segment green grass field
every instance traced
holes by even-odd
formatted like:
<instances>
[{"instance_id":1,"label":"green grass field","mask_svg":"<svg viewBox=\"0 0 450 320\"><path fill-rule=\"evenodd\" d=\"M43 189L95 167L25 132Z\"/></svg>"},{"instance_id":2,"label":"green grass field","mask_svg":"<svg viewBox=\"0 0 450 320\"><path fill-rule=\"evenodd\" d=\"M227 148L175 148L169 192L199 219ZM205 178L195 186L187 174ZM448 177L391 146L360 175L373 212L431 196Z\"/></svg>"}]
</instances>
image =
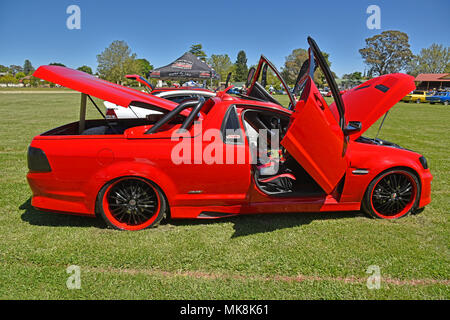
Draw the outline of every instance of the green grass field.
<instances>
[{"instance_id":1,"label":"green grass field","mask_svg":"<svg viewBox=\"0 0 450 320\"><path fill-rule=\"evenodd\" d=\"M422 214L395 221L383 221L370 219L360 213L273 214L242 217L211 221L169 221L156 228L139 232L121 232L107 229L101 220L39 212L30 207L30 192L25 177L27 172L26 155L27 146L34 136L52 128L78 119L79 95L58 93L0 93L0 299L326 299L450 299L449 239L450 177L449 137L450 133L450 109L441 105L398 104L390 113L380 137L417 151L426 155L434 177L432 188L432 202ZM81 269L81 289L69 290L66 286L68 265L78 265ZM381 273L381 289L368 290L366 269L371 265L379 265ZM365 135L373 137L377 129L376 125ZM97 117L94 108L89 109L89 117Z\"/></svg>"}]
</instances>

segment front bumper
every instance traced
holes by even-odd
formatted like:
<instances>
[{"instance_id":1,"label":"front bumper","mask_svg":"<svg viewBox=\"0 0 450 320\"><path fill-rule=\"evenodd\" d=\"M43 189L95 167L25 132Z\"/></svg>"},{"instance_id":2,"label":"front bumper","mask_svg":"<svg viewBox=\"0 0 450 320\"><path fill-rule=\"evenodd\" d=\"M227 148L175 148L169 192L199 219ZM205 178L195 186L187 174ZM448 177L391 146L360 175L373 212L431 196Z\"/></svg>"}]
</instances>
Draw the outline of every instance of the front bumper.
<instances>
[{"instance_id":1,"label":"front bumper","mask_svg":"<svg viewBox=\"0 0 450 320\"><path fill-rule=\"evenodd\" d=\"M433 177L429 169L427 169L422 172L420 176L421 182L421 193L418 207L421 208L425 206L431 202L431 182L433 178Z\"/></svg>"}]
</instances>

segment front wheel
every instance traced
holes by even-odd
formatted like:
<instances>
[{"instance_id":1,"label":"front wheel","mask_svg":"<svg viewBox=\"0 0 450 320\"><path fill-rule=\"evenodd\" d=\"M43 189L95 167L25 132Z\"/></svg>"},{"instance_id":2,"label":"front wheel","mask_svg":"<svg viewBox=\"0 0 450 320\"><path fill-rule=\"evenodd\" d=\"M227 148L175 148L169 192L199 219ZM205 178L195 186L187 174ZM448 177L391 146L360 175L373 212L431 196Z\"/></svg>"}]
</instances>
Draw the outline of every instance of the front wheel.
<instances>
[{"instance_id":1,"label":"front wheel","mask_svg":"<svg viewBox=\"0 0 450 320\"><path fill-rule=\"evenodd\" d=\"M403 169L390 169L376 177L369 185L363 199L362 207L367 214L374 218L387 219L394 219L403 217L408 215L416 209L419 202L420 188L420 184L415 174Z\"/></svg>"},{"instance_id":2,"label":"front wheel","mask_svg":"<svg viewBox=\"0 0 450 320\"><path fill-rule=\"evenodd\" d=\"M102 217L109 226L115 229L135 231L155 226L164 218L167 207L166 201L159 187L145 179L137 177L123 177L112 181L105 185L99 193L97 200L97 207Z\"/></svg>"},{"instance_id":3,"label":"front wheel","mask_svg":"<svg viewBox=\"0 0 450 320\"><path fill-rule=\"evenodd\" d=\"M448 106L449 102L450 101L444 101L444 105L447 106Z\"/></svg>"}]
</instances>

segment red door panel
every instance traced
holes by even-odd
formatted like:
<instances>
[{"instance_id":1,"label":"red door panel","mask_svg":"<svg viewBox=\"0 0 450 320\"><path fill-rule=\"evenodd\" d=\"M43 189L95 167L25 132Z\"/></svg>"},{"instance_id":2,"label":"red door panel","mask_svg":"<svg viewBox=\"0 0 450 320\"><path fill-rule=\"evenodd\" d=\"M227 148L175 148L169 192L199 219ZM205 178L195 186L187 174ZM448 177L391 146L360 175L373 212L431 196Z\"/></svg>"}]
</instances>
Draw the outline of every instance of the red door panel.
<instances>
[{"instance_id":1,"label":"red door panel","mask_svg":"<svg viewBox=\"0 0 450 320\"><path fill-rule=\"evenodd\" d=\"M288 151L322 188L326 193L330 194L337 185L344 174L347 166L344 150L344 137L342 131L327 104L311 79L309 79L300 100L297 104L294 112L291 117L291 122L288 130L281 143Z\"/></svg>"}]
</instances>

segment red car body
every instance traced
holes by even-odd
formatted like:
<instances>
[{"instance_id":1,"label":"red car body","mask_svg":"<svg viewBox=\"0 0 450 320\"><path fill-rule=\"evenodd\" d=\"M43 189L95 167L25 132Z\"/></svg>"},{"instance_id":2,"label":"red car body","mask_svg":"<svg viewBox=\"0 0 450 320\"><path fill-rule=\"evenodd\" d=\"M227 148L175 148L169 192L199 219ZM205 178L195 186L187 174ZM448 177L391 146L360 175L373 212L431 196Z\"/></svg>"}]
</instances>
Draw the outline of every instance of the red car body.
<instances>
[{"instance_id":1,"label":"red car body","mask_svg":"<svg viewBox=\"0 0 450 320\"><path fill-rule=\"evenodd\" d=\"M243 214L289 212L353 211L363 209L377 218L396 218L419 210L430 202L430 187L432 176L422 155L382 140L364 138L360 135L414 87L414 78L403 74L392 74L373 79L345 93L341 98L345 108L345 129L340 124L340 112L336 103L328 106L310 77L306 77L305 88L298 102L289 110L271 101L255 98L257 76L253 77L247 96L234 97L223 92L201 104L195 120L184 132L179 131L190 114L186 108L177 113L181 121L161 123L161 130L148 134L162 119L138 124L136 118L119 133L83 134L78 131L80 124L76 122L49 131L34 138L30 146L28 182L33 193L32 205L41 210L94 216L99 213L111 227L129 230L139 230L153 225L168 214L172 218L214 218ZM159 108L168 114L179 106L169 101L104 81L78 71L56 66L42 66L33 74L38 77L123 106L140 104ZM279 121L282 134L281 146L292 164L283 172L261 179L258 172L259 166L251 162L227 164L226 157L233 152L233 159L243 154L247 160L252 158L248 124L253 125L259 120ZM119 200L112 200L115 194L126 194L140 189L151 203L153 212L137 222L132 222L132 212L140 214L132 198L127 198L125 210L120 214L128 217L119 219L114 212ZM188 155L186 163L173 163L173 151L186 133L191 137L189 141L194 152ZM227 150L219 158L224 159L211 164L197 158L194 148L204 154L209 150ZM233 122L241 128L242 136L229 136L224 133L224 127ZM202 133L211 128L222 134L220 139L202 139ZM85 127L97 128L101 120L87 120ZM395 204L397 209L376 209ZM404 200L400 200L402 188L407 191ZM347 127L359 121L359 129ZM397 191L393 191L395 178L399 185ZM256 75L262 67L260 62Z\"/></svg>"}]
</instances>

